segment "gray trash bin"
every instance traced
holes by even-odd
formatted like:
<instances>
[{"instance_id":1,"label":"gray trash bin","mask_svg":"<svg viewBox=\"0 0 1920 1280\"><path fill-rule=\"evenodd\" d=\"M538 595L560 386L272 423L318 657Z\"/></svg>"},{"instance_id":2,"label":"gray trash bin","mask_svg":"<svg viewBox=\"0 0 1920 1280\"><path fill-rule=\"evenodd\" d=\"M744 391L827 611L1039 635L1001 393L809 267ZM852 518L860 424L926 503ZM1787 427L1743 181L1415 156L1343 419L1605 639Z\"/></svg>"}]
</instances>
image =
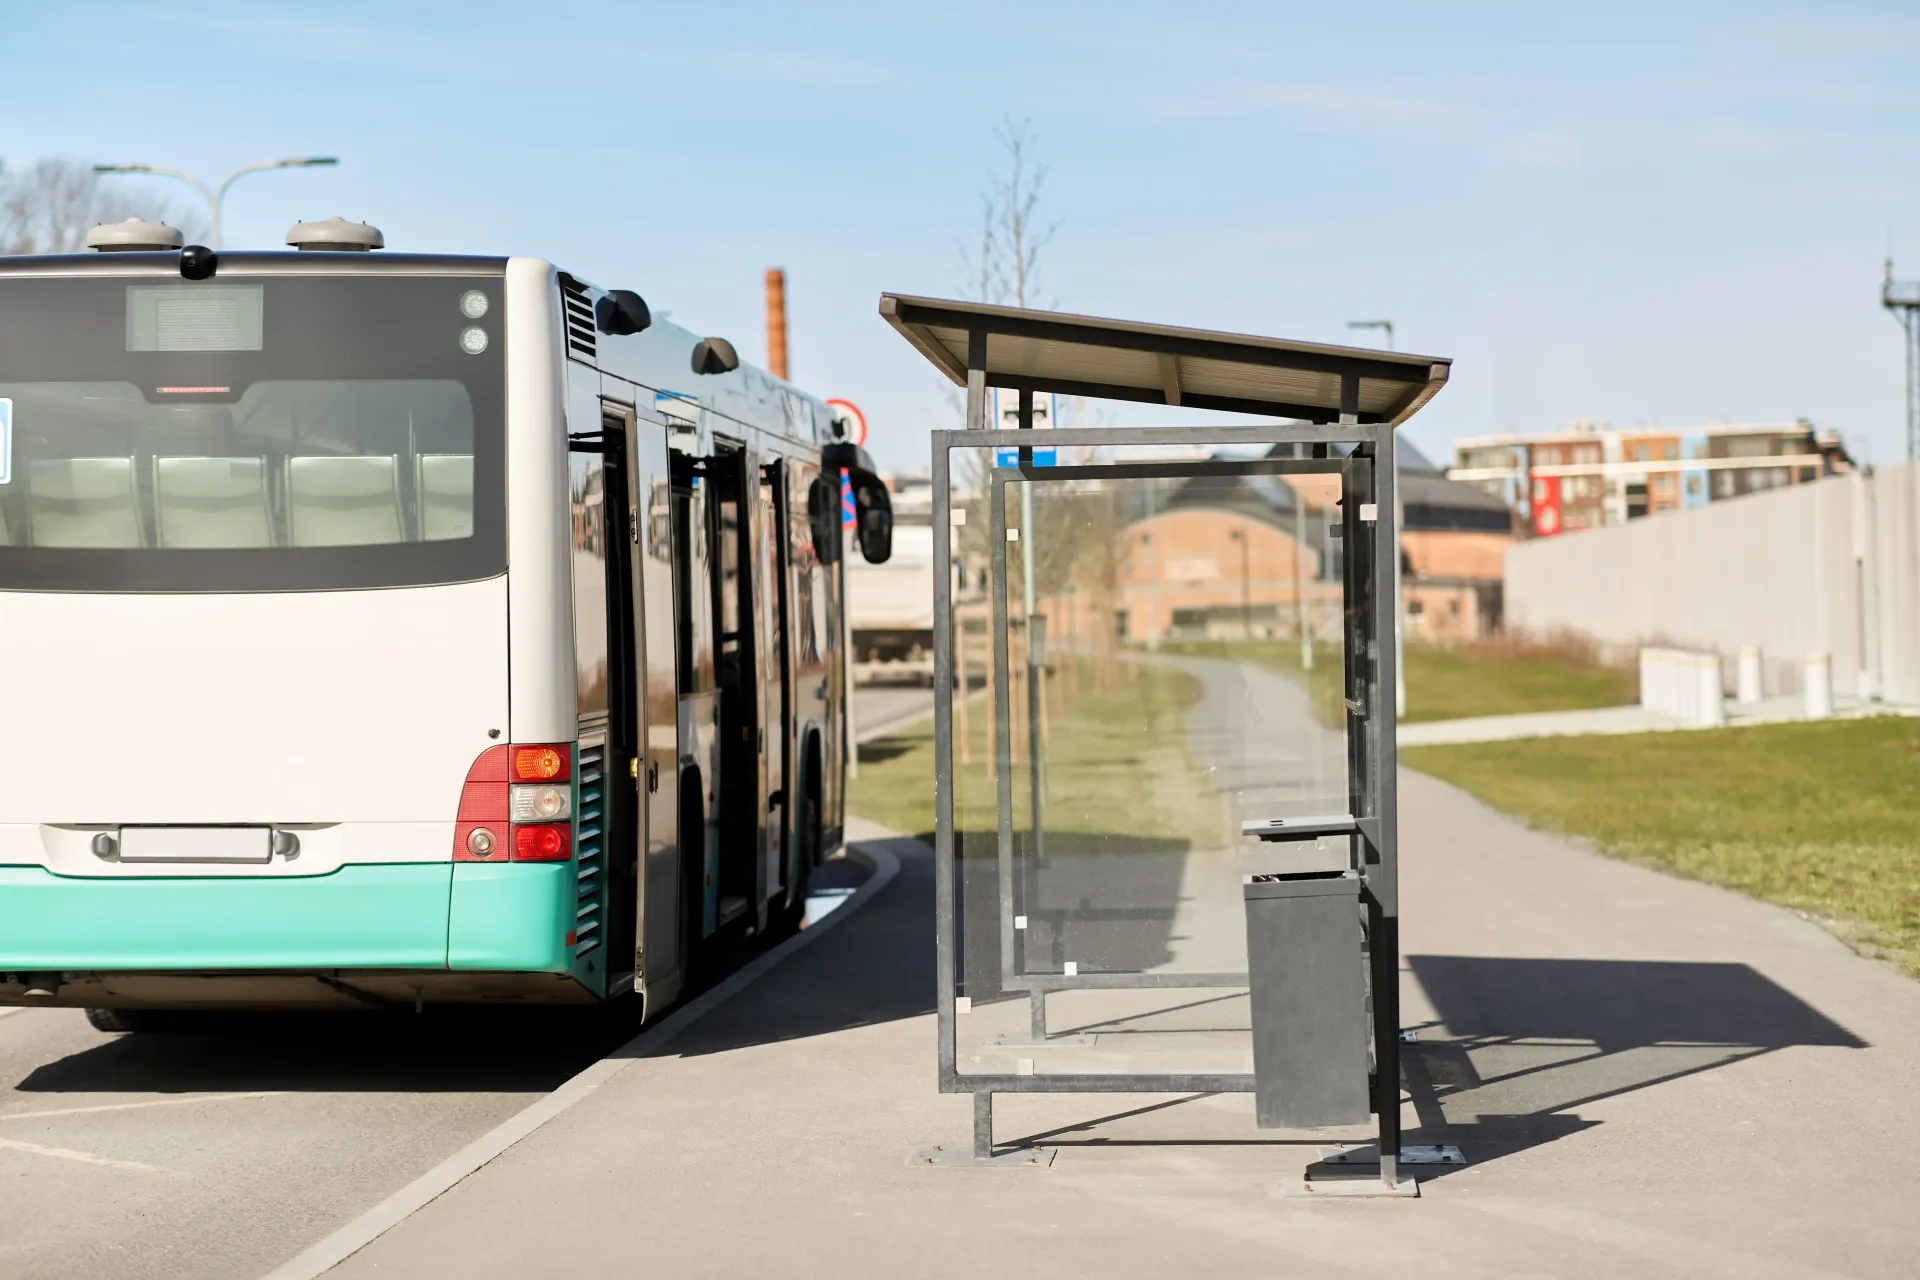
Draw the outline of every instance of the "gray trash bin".
<instances>
[{"instance_id":1,"label":"gray trash bin","mask_svg":"<svg viewBox=\"0 0 1920 1280\"><path fill-rule=\"evenodd\" d=\"M1367 1123L1370 1113L1364 966L1357 874L1255 879L1244 883L1257 1113L1257 1124L1264 1128L1294 1128Z\"/></svg>"}]
</instances>

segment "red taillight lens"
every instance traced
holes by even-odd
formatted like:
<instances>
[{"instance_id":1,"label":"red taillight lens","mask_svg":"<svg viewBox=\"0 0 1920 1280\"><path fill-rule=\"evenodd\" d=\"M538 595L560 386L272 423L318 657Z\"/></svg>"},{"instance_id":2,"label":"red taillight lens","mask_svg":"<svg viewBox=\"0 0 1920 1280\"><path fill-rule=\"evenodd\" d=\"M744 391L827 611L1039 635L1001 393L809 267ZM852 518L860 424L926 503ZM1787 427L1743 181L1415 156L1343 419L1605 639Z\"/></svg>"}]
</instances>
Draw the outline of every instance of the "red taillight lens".
<instances>
[{"instance_id":1,"label":"red taillight lens","mask_svg":"<svg viewBox=\"0 0 1920 1280\"><path fill-rule=\"evenodd\" d=\"M508 849L501 835L508 830L510 790L508 775L508 746L500 745L483 752L471 766L461 793L456 819L453 853L454 861L506 861ZM485 830L491 838L475 840L475 830Z\"/></svg>"},{"instance_id":2,"label":"red taillight lens","mask_svg":"<svg viewBox=\"0 0 1920 1280\"><path fill-rule=\"evenodd\" d=\"M517 745L511 748L513 781L525 782L567 781L570 777L570 748L565 745Z\"/></svg>"},{"instance_id":3,"label":"red taillight lens","mask_svg":"<svg viewBox=\"0 0 1920 1280\"><path fill-rule=\"evenodd\" d=\"M567 861L571 853L571 828L564 825L520 825L513 829L513 860L518 861L541 862Z\"/></svg>"}]
</instances>

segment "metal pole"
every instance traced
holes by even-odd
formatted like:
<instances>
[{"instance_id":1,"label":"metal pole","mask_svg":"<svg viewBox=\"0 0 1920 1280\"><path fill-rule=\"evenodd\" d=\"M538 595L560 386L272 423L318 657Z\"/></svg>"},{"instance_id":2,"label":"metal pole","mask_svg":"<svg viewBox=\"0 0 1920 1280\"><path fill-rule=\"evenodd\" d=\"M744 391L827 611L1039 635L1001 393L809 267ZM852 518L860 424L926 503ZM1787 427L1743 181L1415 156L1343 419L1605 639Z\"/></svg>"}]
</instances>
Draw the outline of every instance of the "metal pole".
<instances>
[{"instance_id":1,"label":"metal pole","mask_svg":"<svg viewBox=\"0 0 1920 1280\"><path fill-rule=\"evenodd\" d=\"M1301 670L1308 671L1313 670L1313 642L1311 630L1306 614L1307 602L1305 579L1307 558L1306 537L1306 502L1303 490L1295 486L1293 493L1296 511L1295 532L1295 562L1294 569L1296 608L1296 623L1299 630Z\"/></svg>"}]
</instances>

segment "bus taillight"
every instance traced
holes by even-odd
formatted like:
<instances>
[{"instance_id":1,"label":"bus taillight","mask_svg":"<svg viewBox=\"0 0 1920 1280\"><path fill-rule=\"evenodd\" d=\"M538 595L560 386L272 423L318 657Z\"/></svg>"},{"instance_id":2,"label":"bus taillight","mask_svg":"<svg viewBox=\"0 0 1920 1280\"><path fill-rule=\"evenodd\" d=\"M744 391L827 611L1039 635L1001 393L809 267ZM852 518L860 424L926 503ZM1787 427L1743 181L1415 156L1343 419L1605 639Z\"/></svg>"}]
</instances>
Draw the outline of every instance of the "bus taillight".
<instances>
[{"instance_id":1,"label":"bus taillight","mask_svg":"<svg viewBox=\"0 0 1920 1280\"><path fill-rule=\"evenodd\" d=\"M470 767L462 790L457 814L453 853L454 861L505 861L508 856L510 786L508 775L510 747L501 745L484 751Z\"/></svg>"},{"instance_id":2,"label":"bus taillight","mask_svg":"<svg viewBox=\"0 0 1920 1280\"><path fill-rule=\"evenodd\" d=\"M556 862L569 860L571 853L571 826L552 824L536 825L516 825L513 829L513 860L519 862Z\"/></svg>"}]
</instances>

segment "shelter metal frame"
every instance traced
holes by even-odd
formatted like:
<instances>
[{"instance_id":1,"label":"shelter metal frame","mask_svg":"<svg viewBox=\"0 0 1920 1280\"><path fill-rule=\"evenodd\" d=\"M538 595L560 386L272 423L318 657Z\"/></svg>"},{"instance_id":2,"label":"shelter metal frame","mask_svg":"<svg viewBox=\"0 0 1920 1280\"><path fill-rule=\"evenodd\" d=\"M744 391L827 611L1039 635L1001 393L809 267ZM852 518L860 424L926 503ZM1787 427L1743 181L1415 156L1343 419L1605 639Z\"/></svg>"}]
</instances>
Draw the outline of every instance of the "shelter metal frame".
<instances>
[{"instance_id":1,"label":"shelter metal frame","mask_svg":"<svg viewBox=\"0 0 1920 1280\"><path fill-rule=\"evenodd\" d=\"M1257 1077L1240 1073L961 1073L957 1061L958 881L955 843L951 451L1018 448L1018 464L991 472L993 586L1001 916L1010 915L1012 855L1005 484L1070 478L1335 472L1341 476L1349 813L1300 823L1297 837L1278 822L1246 824L1246 833L1266 840L1345 834L1353 839L1370 942L1373 1072L1369 1094L1378 1129L1381 1180L1395 1186L1400 1145L1396 752L1393 707L1395 610L1390 585L1400 548L1392 514L1396 474L1393 429L1435 395L1449 376L1448 360L892 294L881 296L881 314L966 393L965 428L932 433L935 620L935 697L936 810L935 841L938 1088L975 1096L973 1159L993 1159L992 1098L995 1093L1254 1092ZM1056 447L1298 445L1305 458L1202 462L1099 463L1041 470L1033 466L1032 396L1036 391L1270 414L1307 421L1214 427L1053 429L1044 440ZM1240 986L1247 974L1108 973L1067 976L1019 973L1002 929L1002 972L1034 1001L1035 1030L1044 1035L1044 994L1067 988ZM988 386L1021 391L1018 429L985 428ZM1351 446L1344 458L1331 456L1335 444Z\"/></svg>"}]
</instances>

